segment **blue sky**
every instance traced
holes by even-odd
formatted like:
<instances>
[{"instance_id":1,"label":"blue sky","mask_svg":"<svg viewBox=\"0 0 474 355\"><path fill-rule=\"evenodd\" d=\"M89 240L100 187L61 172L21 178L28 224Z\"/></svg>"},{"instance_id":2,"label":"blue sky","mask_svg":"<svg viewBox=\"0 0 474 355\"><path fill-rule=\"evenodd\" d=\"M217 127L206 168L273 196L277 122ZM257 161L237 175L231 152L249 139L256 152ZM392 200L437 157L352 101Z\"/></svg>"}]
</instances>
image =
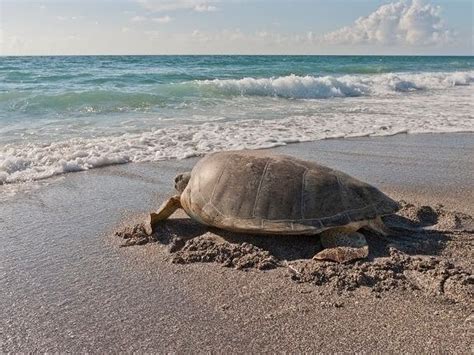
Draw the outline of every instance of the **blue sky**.
<instances>
[{"instance_id":1,"label":"blue sky","mask_svg":"<svg viewBox=\"0 0 474 355\"><path fill-rule=\"evenodd\" d=\"M275 0L80 0L0 0L0 55L99 54L466 54L473 55L473 0L351 0Z\"/></svg>"}]
</instances>

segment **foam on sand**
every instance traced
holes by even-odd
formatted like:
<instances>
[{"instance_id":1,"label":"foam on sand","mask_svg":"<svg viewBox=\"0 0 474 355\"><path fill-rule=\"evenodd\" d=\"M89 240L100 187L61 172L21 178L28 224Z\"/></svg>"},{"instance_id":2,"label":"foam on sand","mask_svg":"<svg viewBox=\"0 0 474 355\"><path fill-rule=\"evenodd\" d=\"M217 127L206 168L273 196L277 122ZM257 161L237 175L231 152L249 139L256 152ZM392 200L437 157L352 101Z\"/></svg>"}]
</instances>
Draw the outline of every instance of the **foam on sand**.
<instances>
[{"instance_id":1,"label":"foam on sand","mask_svg":"<svg viewBox=\"0 0 474 355\"><path fill-rule=\"evenodd\" d=\"M271 120L245 120L238 122L211 122L195 125L181 125L139 133L96 138L75 138L59 142L43 143L8 144L0 149L0 184L43 179L63 173L81 171L104 166L132 162L145 162L172 159L181 159L216 151L239 149L253 149L274 147L293 143L332 138L393 135L400 133L447 132L474 131L473 121L452 121L441 118L436 122L416 121L403 116L394 122L391 117L381 116L377 122L372 115L357 113L353 115L342 115L338 117L317 117L295 116L287 119Z\"/></svg>"}]
</instances>

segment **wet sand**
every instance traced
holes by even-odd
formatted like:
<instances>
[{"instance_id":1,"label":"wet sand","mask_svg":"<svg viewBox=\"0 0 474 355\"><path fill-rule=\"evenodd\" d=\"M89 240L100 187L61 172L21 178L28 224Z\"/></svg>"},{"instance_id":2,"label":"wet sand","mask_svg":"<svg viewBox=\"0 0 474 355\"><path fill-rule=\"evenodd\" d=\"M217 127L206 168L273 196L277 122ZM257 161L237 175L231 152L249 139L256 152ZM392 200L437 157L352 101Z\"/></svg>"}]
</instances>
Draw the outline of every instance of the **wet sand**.
<instances>
[{"instance_id":1,"label":"wet sand","mask_svg":"<svg viewBox=\"0 0 474 355\"><path fill-rule=\"evenodd\" d=\"M197 159L143 164L130 164L68 175L35 190L2 200L0 211L0 306L3 312L0 327L0 351L42 351L98 352L109 351L248 352L285 351L359 352L364 351L448 352L465 353L472 351L474 328L473 304L468 299L443 297L418 289L397 287L381 292L365 286L340 292L329 284L316 285L313 278L298 280L291 268L280 266L264 272L255 268L234 269L215 262L173 263L174 254L164 242L121 248L122 240L112 235L114 231L137 220L140 214L157 207L172 191L172 180L175 175L192 167ZM474 147L472 134L441 134L437 135L402 135L391 137L333 140L291 145L274 150L318 161L372 183L398 200L402 199L417 206L443 204L445 210L474 215L473 176ZM455 263L472 274L473 246L472 233L449 234L438 248L426 249L425 256ZM309 261L289 260L299 273L303 270L298 263Z\"/></svg>"}]
</instances>

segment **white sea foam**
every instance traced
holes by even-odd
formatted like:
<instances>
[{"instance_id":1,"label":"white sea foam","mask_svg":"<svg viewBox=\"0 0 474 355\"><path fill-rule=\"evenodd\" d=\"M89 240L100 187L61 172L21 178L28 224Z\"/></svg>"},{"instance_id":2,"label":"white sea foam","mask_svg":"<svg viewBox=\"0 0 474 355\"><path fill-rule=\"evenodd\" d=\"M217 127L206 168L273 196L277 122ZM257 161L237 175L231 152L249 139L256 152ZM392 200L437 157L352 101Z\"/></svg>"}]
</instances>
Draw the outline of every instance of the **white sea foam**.
<instances>
[{"instance_id":1,"label":"white sea foam","mask_svg":"<svg viewBox=\"0 0 474 355\"><path fill-rule=\"evenodd\" d=\"M271 78L218 79L195 81L196 86L226 95L270 96L300 99L311 99L337 97L373 96L420 90L439 90L461 85L470 85L474 80L474 70L465 72L440 72L383 74L377 75L364 75L326 76L317 77L313 76L301 76L293 75Z\"/></svg>"},{"instance_id":2,"label":"white sea foam","mask_svg":"<svg viewBox=\"0 0 474 355\"><path fill-rule=\"evenodd\" d=\"M329 138L392 135L400 133L445 132L474 132L474 123L472 101L472 87L458 87L449 92L438 95L427 95L423 94L405 95L396 100L392 98L349 98L327 102L307 102L303 108L296 102L291 105L281 105L276 107L291 107L290 113L286 118L268 119L248 119L232 121L213 121L167 126L159 129L150 127L147 131L92 138L73 138L51 143L12 143L0 147L0 184L37 180L68 172L80 171L115 164L185 158L210 152L231 149L252 149L273 147L290 143L309 141ZM246 117L251 117L252 107L242 107ZM310 115L307 110L316 106L319 111Z\"/></svg>"},{"instance_id":3,"label":"white sea foam","mask_svg":"<svg viewBox=\"0 0 474 355\"><path fill-rule=\"evenodd\" d=\"M251 149L271 147L290 143L340 137L391 135L399 133L442 132L474 132L473 104L474 72L432 73L413 74L351 75L337 77L303 77L292 75L278 78L198 81L186 84L212 94L239 95L215 102L211 105L194 103L174 119L170 117L162 120L151 118L140 120L134 119L114 128L108 127L81 125L78 135L71 125L62 122L36 127L5 127L3 134L13 137L0 147L0 184L43 179L68 172L81 171L108 165L190 157L210 152L231 149ZM274 96L309 100L273 100ZM121 134L125 129L130 133ZM318 99L336 97L329 100Z\"/></svg>"}]
</instances>

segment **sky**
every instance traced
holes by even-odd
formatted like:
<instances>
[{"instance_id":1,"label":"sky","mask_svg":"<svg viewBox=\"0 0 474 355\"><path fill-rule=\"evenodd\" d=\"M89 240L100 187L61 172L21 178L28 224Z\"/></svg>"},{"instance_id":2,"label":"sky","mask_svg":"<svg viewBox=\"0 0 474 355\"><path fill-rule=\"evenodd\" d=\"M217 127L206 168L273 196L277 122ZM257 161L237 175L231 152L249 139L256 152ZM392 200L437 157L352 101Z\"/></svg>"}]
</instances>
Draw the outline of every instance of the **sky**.
<instances>
[{"instance_id":1,"label":"sky","mask_svg":"<svg viewBox=\"0 0 474 355\"><path fill-rule=\"evenodd\" d=\"M473 55L473 0L267 0L0 0L0 55L81 55L104 54L344 54L453 55Z\"/></svg>"}]
</instances>

